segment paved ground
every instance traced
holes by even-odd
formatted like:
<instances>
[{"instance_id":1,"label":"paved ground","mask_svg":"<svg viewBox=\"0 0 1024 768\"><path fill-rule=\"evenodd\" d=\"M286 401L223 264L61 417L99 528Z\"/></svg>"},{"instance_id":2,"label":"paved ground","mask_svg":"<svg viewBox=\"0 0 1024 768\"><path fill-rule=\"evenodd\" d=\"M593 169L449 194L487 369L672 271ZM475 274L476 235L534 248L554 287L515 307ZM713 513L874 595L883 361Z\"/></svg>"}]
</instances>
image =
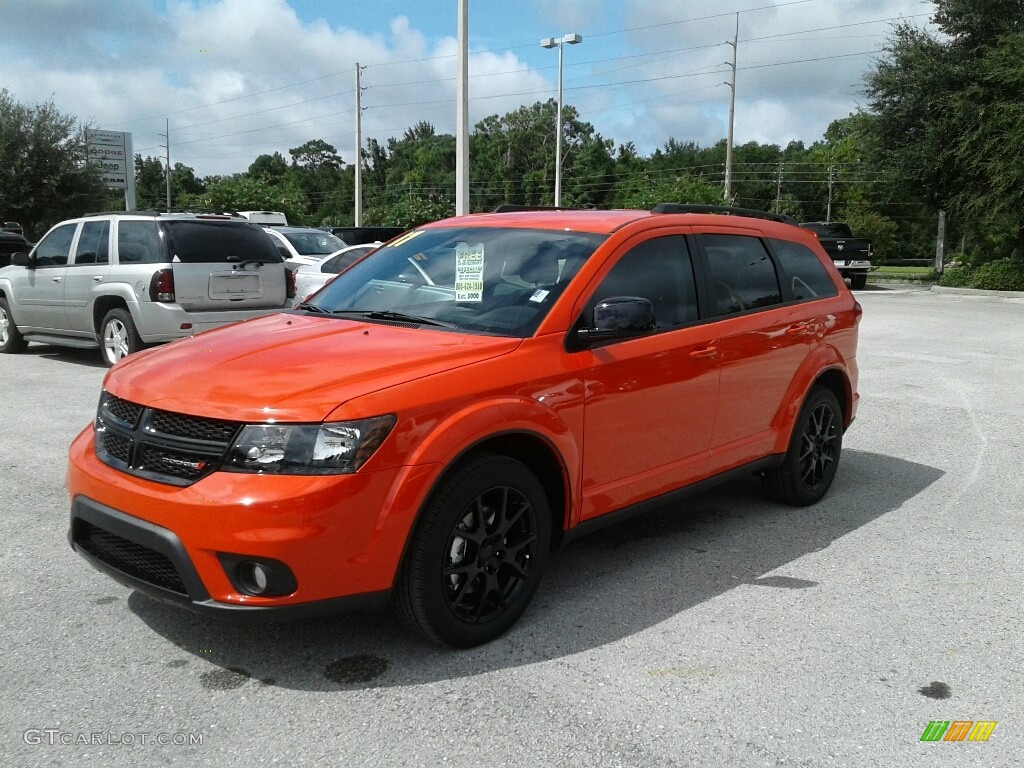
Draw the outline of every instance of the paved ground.
<instances>
[{"instance_id":1,"label":"paved ground","mask_svg":"<svg viewBox=\"0 0 1024 768\"><path fill-rule=\"evenodd\" d=\"M89 353L34 346L21 356L0 356L0 537L0 691L0 766L314 765L363 766L1001 766L1019 765L1024 748L1024 622L1021 611L1024 432L1024 301L870 287L859 294L865 309L860 353L862 402L832 495L813 509L792 510L763 500L755 483L732 486L584 539L556 555L535 604L512 633L486 647L461 653L439 650L406 635L388 615L361 615L304 624L258 627L213 623L152 603L93 570L67 548L63 457L73 434L91 419L104 371ZM998 721L988 743L921 743L920 736L931 720Z\"/></svg>"}]
</instances>

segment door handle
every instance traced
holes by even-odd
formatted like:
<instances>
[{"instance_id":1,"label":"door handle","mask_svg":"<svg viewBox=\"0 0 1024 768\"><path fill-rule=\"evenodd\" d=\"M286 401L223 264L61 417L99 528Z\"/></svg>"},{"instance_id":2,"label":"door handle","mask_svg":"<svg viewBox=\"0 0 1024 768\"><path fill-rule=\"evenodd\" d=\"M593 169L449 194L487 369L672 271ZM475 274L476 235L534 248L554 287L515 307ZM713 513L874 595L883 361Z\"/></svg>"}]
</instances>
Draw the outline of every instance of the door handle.
<instances>
[{"instance_id":1,"label":"door handle","mask_svg":"<svg viewBox=\"0 0 1024 768\"><path fill-rule=\"evenodd\" d=\"M785 330L785 334L788 336L796 336L804 334L808 331L808 325L805 321L791 326Z\"/></svg>"},{"instance_id":2,"label":"door handle","mask_svg":"<svg viewBox=\"0 0 1024 768\"><path fill-rule=\"evenodd\" d=\"M61 282L62 278L58 276L59 277L53 277L52 280L53 282L57 283Z\"/></svg>"},{"instance_id":3,"label":"door handle","mask_svg":"<svg viewBox=\"0 0 1024 768\"><path fill-rule=\"evenodd\" d=\"M92 277L93 281L97 283L102 282L103 278L104 279L102 275L96 275Z\"/></svg>"},{"instance_id":4,"label":"door handle","mask_svg":"<svg viewBox=\"0 0 1024 768\"><path fill-rule=\"evenodd\" d=\"M691 351L688 356L693 359L703 359L713 357L717 355L717 347L712 345L705 348Z\"/></svg>"}]
</instances>

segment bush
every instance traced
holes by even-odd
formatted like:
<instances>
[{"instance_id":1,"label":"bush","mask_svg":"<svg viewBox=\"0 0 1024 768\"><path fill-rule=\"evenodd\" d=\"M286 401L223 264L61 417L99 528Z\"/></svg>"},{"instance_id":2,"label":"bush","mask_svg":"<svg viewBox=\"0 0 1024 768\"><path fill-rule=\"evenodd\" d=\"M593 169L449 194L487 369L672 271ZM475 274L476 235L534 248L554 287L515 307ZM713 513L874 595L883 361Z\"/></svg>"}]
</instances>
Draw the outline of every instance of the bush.
<instances>
[{"instance_id":1,"label":"bush","mask_svg":"<svg viewBox=\"0 0 1024 768\"><path fill-rule=\"evenodd\" d=\"M973 275L973 271L970 267L964 266L958 266L956 267L947 267L943 272L940 279L939 284L946 287L970 287Z\"/></svg>"},{"instance_id":2,"label":"bush","mask_svg":"<svg viewBox=\"0 0 1024 768\"><path fill-rule=\"evenodd\" d=\"M971 287L982 289L995 290L1024 291L1024 262L1007 259L987 262L974 270Z\"/></svg>"},{"instance_id":3,"label":"bush","mask_svg":"<svg viewBox=\"0 0 1024 768\"><path fill-rule=\"evenodd\" d=\"M945 270L939 284L946 287L964 287L989 290L1024 291L1024 263L1009 259L1001 259L985 263L975 268L966 266L950 267Z\"/></svg>"}]
</instances>

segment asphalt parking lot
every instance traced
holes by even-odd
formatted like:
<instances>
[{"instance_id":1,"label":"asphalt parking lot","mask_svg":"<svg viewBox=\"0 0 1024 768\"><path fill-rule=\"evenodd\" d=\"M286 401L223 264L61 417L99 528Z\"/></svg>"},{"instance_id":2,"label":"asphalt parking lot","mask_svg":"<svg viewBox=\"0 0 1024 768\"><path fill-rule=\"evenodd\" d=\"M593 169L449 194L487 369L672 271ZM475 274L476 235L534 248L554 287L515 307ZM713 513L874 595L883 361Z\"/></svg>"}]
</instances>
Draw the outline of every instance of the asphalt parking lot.
<instances>
[{"instance_id":1,"label":"asphalt parking lot","mask_svg":"<svg viewBox=\"0 0 1024 768\"><path fill-rule=\"evenodd\" d=\"M830 495L814 508L792 509L767 501L753 478L579 540L554 556L534 605L509 634L486 646L462 653L438 649L406 634L388 614L362 614L303 623L256 626L214 622L152 602L95 571L70 550L65 538L69 506L63 486L66 446L93 415L103 375L97 353L33 345L21 356L0 356L0 480L2 555L0 646L0 766L308 765L369 766L1017 766L1024 751L1024 622L1022 618L1024 514L1024 300L869 287L858 295L865 309L860 342L861 402L858 420L846 436L840 473ZM996 721L986 742L921 742L922 732L933 721Z\"/></svg>"}]
</instances>

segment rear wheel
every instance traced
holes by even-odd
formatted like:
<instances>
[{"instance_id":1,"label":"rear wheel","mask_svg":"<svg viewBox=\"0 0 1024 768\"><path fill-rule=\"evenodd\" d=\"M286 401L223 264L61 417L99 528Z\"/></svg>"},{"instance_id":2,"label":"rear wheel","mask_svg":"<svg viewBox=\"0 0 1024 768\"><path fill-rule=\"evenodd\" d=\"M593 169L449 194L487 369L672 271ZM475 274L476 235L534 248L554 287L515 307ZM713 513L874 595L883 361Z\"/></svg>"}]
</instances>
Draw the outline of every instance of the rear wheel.
<instances>
[{"instance_id":1,"label":"rear wheel","mask_svg":"<svg viewBox=\"0 0 1024 768\"><path fill-rule=\"evenodd\" d=\"M505 632L524 612L539 584L548 554L550 535L550 513L544 489L533 473L522 463L504 456L483 454L462 466L443 482L422 512L399 576L395 593L395 607L400 617L410 628L439 643L465 648L488 642Z\"/></svg>"},{"instance_id":2,"label":"rear wheel","mask_svg":"<svg viewBox=\"0 0 1024 768\"><path fill-rule=\"evenodd\" d=\"M0 298L0 353L12 354L21 352L26 348L27 343L16 326L6 298Z\"/></svg>"},{"instance_id":3,"label":"rear wheel","mask_svg":"<svg viewBox=\"0 0 1024 768\"><path fill-rule=\"evenodd\" d=\"M104 316L100 330L101 354L104 362L109 368L126 356L135 352L142 348L143 343L137 332L134 322L129 312L125 309L118 308L110 311Z\"/></svg>"},{"instance_id":4,"label":"rear wheel","mask_svg":"<svg viewBox=\"0 0 1024 768\"><path fill-rule=\"evenodd\" d=\"M782 464L767 475L767 485L773 496L786 503L798 506L810 505L820 500L828 490L835 476L840 458L843 428L842 410L834 393L825 387L815 386L809 393L796 421L788 449Z\"/></svg>"},{"instance_id":5,"label":"rear wheel","mask_svg":"<svg viewBox=\"0 0 1024 768\"><path fill-rule=\"evenodd\" d=\"M867 280L867 273L857 273L850 276L851 289L861 289L865 288Z\"/></svg>"}]
</instances>

